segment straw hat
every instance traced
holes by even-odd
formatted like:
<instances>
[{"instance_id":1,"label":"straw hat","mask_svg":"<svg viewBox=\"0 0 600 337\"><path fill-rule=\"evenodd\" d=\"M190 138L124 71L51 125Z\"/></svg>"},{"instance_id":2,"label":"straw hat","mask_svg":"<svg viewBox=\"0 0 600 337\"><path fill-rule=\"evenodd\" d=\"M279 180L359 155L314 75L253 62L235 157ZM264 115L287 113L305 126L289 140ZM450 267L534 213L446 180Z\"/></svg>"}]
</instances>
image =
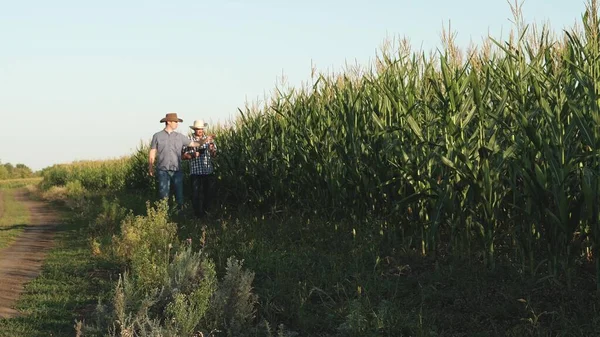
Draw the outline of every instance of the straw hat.
<instances>
[{"instance_id":1,"label":"straw hat","mask_svg":"<svg viewBox=\"0 0 600 337\"><path fill-rule=\"evenodd\" d=\"M203 129L208 126L208 123L206 123L201 119L199 120L195 120L192 126L189 127L194 130Z\"/></svg>"},{"instance_id":2,"label":"straw hat","mask_svg":"<svg viewBox=\"0 0 600 337\"><path fill-rule=\"evenodd\" d=\"M161 123L169 121L174 121L183 122L183 120L179 118L178 119L177 113L167 113L165 117L160 120L160 124Z\"/></svg>"}]
</instances>

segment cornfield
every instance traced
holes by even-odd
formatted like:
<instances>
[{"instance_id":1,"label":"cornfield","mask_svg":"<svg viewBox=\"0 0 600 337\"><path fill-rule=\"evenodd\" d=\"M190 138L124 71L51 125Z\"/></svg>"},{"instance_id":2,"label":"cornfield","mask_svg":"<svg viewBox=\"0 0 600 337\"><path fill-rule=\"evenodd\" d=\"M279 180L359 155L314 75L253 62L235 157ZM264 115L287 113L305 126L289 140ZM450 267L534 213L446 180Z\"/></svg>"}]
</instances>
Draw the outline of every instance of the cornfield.
<instances>
[{"instance_id":1,"label":"cornfield","mask_svg":"<svg viewBox=\"0 0 600 337\"><path fill-rule=\"evenodd\" d=\"M249 204L267 210L293 207L309 214L349 217L353 219L372 219L354 230L398 237L425 256L439 254L442 247L457 256L480 256L489 269L495 267L500 248L510 252L510 258L522 262L524 270L532 274L543 264L551 275L567 274L567 283L576 263L594 261L600 291L600 184L599 175L600 117L599 112L600 64L599 25L596 1L590 1L582 18L583 28L555 37L547 26L538 29L524 24L518 8L513 8L517 20L513 33L506 43L490 39L480 48L461 52L447 32L444 51L430 56L412 51L404 40L398 48L384 48L372 70L349 72L334 76L317 76L312 87L297 89L279 90L262 106L246 106L233 126L217 131L221 154L217 162L222 190L230 200Z\"/></svg>"},{"instance_id":2,"label":"cornfield","mask_svg":"<svg viewBox=\"0 0 600 337\"><path fill-rule=\"evenodd\" d=\"M132 181L128 175L132 172L131 167L134 160L131 158L120 158L111 160L85 161L74 162L69 164L57 164L42 170L41 173L43 180L41 185L42 189L46 189L52 186L57 186L66 185L68 182L79 181L86 190L94 191L106 189L117 190L123 188Z\"/></svg>"}]
</instances>

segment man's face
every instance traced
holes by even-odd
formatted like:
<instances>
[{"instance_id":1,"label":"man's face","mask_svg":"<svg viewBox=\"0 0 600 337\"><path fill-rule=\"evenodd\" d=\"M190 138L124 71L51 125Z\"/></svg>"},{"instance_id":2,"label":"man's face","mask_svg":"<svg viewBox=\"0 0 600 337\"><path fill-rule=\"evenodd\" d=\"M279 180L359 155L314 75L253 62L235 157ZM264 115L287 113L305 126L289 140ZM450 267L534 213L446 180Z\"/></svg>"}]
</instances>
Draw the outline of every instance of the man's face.
<instances>
[{"instance_id":1,"label":"man's face","mask_svg":"<svg viewBox=\"0 0 600 337\"><path fill-rule=\"evenodd\" d=\"M204 135L204 129L195 129L195 135L198 137L203 137Z\"/></svg>"},{"instance_id":2,"label":"man's face","mask_svg":"<svg viewBox=\"0 0 600 337\"><path fill-rule=\"evenodd\" d=\"M177 129L177 128L179 124L179 122L177 121L170 121L168 122L172 130L173 128L173 130Z\"/></svg>"}]
</instances>

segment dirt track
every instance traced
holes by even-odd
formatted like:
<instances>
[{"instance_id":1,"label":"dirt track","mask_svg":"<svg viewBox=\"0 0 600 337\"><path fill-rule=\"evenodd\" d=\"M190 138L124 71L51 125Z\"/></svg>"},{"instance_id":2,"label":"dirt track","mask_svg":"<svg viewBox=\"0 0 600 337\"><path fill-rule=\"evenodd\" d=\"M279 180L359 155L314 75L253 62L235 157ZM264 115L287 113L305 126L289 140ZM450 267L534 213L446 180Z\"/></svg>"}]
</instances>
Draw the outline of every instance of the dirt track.
<instances>
[{"instance_id":1,"label":"dirt track","mask_svg":"<svg viewBox=\"0 0 600 337\"><path fill-rule=\"evenodd\" d=\"M0 250L0 318L16 317L19 313L14 306L26 283L34 278L39 274L44 257L53 244L53 238L59 217L47 203L29 200L26 190L20 189L15 195L16 200L25 204L29 210L31 223L13 225L25 225L23 231L12 245ZM3 200L0 192L0 217L3 210Z\"/></svg>"}]
</instances>

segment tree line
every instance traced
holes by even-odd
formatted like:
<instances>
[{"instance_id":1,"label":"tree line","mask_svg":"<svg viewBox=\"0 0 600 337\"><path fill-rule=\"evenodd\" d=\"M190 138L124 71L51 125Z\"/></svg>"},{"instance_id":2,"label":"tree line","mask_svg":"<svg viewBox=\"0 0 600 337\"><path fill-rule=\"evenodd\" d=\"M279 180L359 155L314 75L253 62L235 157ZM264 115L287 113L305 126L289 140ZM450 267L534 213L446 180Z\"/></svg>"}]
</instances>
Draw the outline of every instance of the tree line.
<instances>
[{"instance_id":1,"label":"tree line","mask_svg":"<svg viewBox=\"0 0 600 337\"><path fill-rule=\"evenodd\" d=\"M23 164L18 164L14 165L10 163L2 163L0 160L0 180L27 178L35 177L36 173L32 171L29 167Z\"/></svg>"}]
</instances>

